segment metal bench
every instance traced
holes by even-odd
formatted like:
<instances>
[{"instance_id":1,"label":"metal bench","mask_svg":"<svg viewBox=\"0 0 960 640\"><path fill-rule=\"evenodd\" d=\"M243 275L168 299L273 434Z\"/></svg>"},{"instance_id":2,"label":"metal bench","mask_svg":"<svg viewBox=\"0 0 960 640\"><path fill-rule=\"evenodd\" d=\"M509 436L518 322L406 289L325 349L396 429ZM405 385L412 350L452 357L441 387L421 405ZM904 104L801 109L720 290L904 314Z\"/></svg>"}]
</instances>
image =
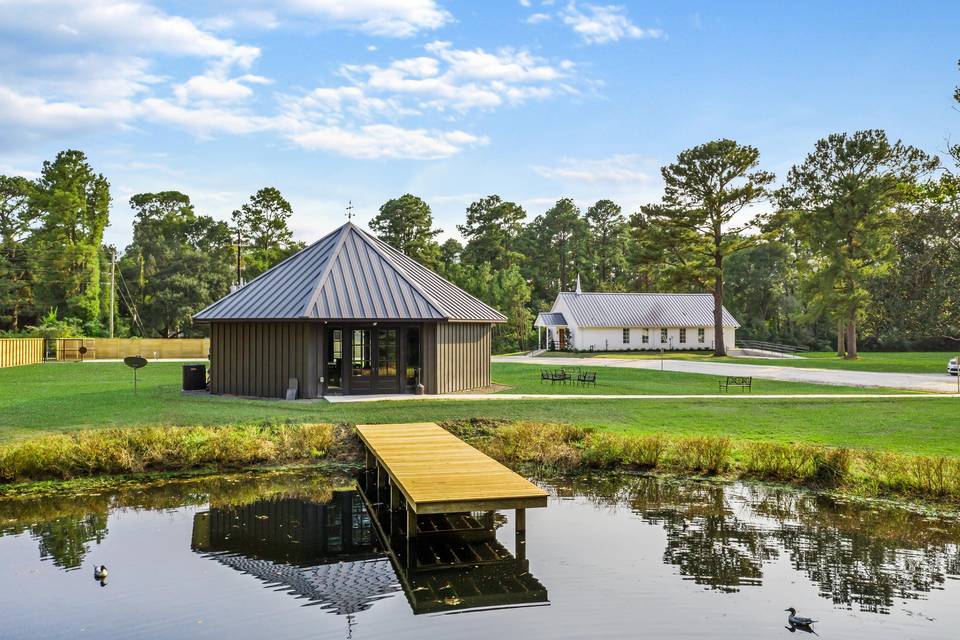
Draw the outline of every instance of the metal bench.
<instances>
[{"instance_id":1,"label":"metal bench","mask_svg":"<svg viewBox=\"0 0 960 640\"><path fill-rule=\"evenodd\" d=\"M577 384L581 384L585 386L589 384L596 386L597 382L597 372L579 372L577 375Z\"/></svg>"},{"instance_id":2,"label":"metal bench","mask_svg":"<svg viewBox=\"0 0 960 640\"><path fill-rule=\"evenodd\" d=\"M728 376L723 380L719 380L719 390L728 392L731 387L735 388L739 388L743 391L752 391L752 377L744 376Z\"/></svg>"}]
</instances>

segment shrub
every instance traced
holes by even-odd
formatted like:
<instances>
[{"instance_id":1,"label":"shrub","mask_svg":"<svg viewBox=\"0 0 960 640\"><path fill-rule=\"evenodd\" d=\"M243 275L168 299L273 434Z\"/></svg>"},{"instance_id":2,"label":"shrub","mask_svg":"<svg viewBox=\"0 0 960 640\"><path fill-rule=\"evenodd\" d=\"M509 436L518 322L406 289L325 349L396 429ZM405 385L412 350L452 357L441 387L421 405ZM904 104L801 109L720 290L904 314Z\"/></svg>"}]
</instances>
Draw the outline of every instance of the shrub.
<instances>
[{"instance_id":1,"label":"shrub","mask_svg":"<svg viewBox=\"0 0 960 640\"><path fill-rule=\"evenodd\" d=\"M679 438L674 442L673 451L673 463L679 468L688 470L714 474L720 473L728 466L732 447L730 439L725 437L695 437Z\"/></svg>"},{"instance_id":2,"label":"shrub","mask_svg":"<svg viewBox=\"0 0 960 640\"><path fill-rule=\"evenodd\" d=\"M262 424L213 427L151 427L124 429L116 428L38 437L0 447L0 481L62 479L85 475L131 473L152 470L175 470L207 465L234 467L258 463L278 462L325 457L335 444L333 426L326 424Z\"/></svg>"},{"instance_id":3,"label":"shrub","mask_svg":"<svg viewBox=\"0 0 960 640\"><path fill-rule=\"evenodd\" d=\"M667 447L667 440L662 435L646 435L635 437L625 438L623 458L626 463L644 469L652 469L657 467Z\"/></svg>"},{"instance_id":4,"label":"shrub","mask_svg":"<svg viewBox=\"0 0 960 640\"><path fill-rule=\"evenodd\" d=\"M814 448L802 445L792 445L770 442L758 442L744 444L741 449L743 456L743 470L745 474L760 478L787 481L795 481L809 478L812 475Z\"/></svg>"},{"instance_id":5,"label":"shrub","mask_svg":"<svg viewBox=\"0 0 960 640\"><path fill-rule=\"evenodd\" d=\"M482 448L501 460L525 463L535 463L558 467L576 467L581 463L580 448L589 431L585 429L564 424L521 421L498 428L488 442L482 444Z\"/></svg>"}]
</instances>

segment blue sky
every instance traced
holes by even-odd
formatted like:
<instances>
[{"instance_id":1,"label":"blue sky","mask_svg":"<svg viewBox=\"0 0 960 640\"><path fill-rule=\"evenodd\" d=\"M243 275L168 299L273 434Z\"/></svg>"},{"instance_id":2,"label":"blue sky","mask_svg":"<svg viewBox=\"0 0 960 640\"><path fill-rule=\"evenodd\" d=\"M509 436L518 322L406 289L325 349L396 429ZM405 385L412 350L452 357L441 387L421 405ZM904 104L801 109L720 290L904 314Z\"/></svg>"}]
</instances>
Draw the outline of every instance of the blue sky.
<instances>
[{"instance_id":1,"label":"blue sky","mask_svg":"<svg viewBox=\"0 0 960 640\"><path fill-rule=\"evenodd\" d=\"M308 242L341 223L349 199L364 223L386 199L411 191L430 202L438 225L453 234L468 202L493 192L522 203L532 217L561 196L573 196L582 207L602 197L614 198L629 212L660 195L659 167L685 148L723 136L759 147L763 166L782 177L824 134L876 127L932 153L943 154L952 131L960 138L960 116L952 101L953 86L960 83L955 27L960 19L960 4L943 2L624 2L388 0L302 0L213 2L110 0L0 0L0 172L36 175L42 161L64 148L82 148L111 182L115 201L107 241L123 246L129 241L131 217L126 201L136 192L175 189L189 193L200 212L224 219L261 186L277 186L293 204L295 236Z\"/></svg>"}]
</instances>

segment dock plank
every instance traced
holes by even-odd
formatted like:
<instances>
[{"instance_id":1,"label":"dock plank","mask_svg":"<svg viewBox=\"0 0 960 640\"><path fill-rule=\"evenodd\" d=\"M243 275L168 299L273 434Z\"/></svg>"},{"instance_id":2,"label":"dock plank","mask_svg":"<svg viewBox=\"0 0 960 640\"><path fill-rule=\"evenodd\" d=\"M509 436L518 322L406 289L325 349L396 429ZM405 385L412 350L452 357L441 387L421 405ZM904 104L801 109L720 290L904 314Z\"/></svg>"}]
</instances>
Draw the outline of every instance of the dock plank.
<instances>
[{"instance_id":1,"label":"dock plank","mask_svg":"<svg viewBox=\"0 0 960 640\"><path fill-rule=\"evenodd\" d=\"M546 507L547 493L515 472L484 454L434 423L411 423L404 424L359 425L356 430L365 445L391 477L416 513L447 513L459 511Z\"/></svg>"}]
</instances>

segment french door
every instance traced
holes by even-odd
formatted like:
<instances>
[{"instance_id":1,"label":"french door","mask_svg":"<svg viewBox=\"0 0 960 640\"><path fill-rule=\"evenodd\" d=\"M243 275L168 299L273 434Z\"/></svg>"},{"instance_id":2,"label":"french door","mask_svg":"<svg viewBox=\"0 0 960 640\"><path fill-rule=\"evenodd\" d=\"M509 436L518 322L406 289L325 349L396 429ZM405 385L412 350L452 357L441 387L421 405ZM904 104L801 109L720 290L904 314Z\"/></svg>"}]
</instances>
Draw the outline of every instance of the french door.
<instances>
[{"instance_id":1,"label":"french door","mask_svg":"<svg viewBox=\"0 0 960 640\"><path fill-rule=\"evenodd\" d=\"M360 327L349 330L350 344L349 383L348 393L398 393L400 389L399 358L399 329L392 328Z\"/></svg>"}]
</instances>

